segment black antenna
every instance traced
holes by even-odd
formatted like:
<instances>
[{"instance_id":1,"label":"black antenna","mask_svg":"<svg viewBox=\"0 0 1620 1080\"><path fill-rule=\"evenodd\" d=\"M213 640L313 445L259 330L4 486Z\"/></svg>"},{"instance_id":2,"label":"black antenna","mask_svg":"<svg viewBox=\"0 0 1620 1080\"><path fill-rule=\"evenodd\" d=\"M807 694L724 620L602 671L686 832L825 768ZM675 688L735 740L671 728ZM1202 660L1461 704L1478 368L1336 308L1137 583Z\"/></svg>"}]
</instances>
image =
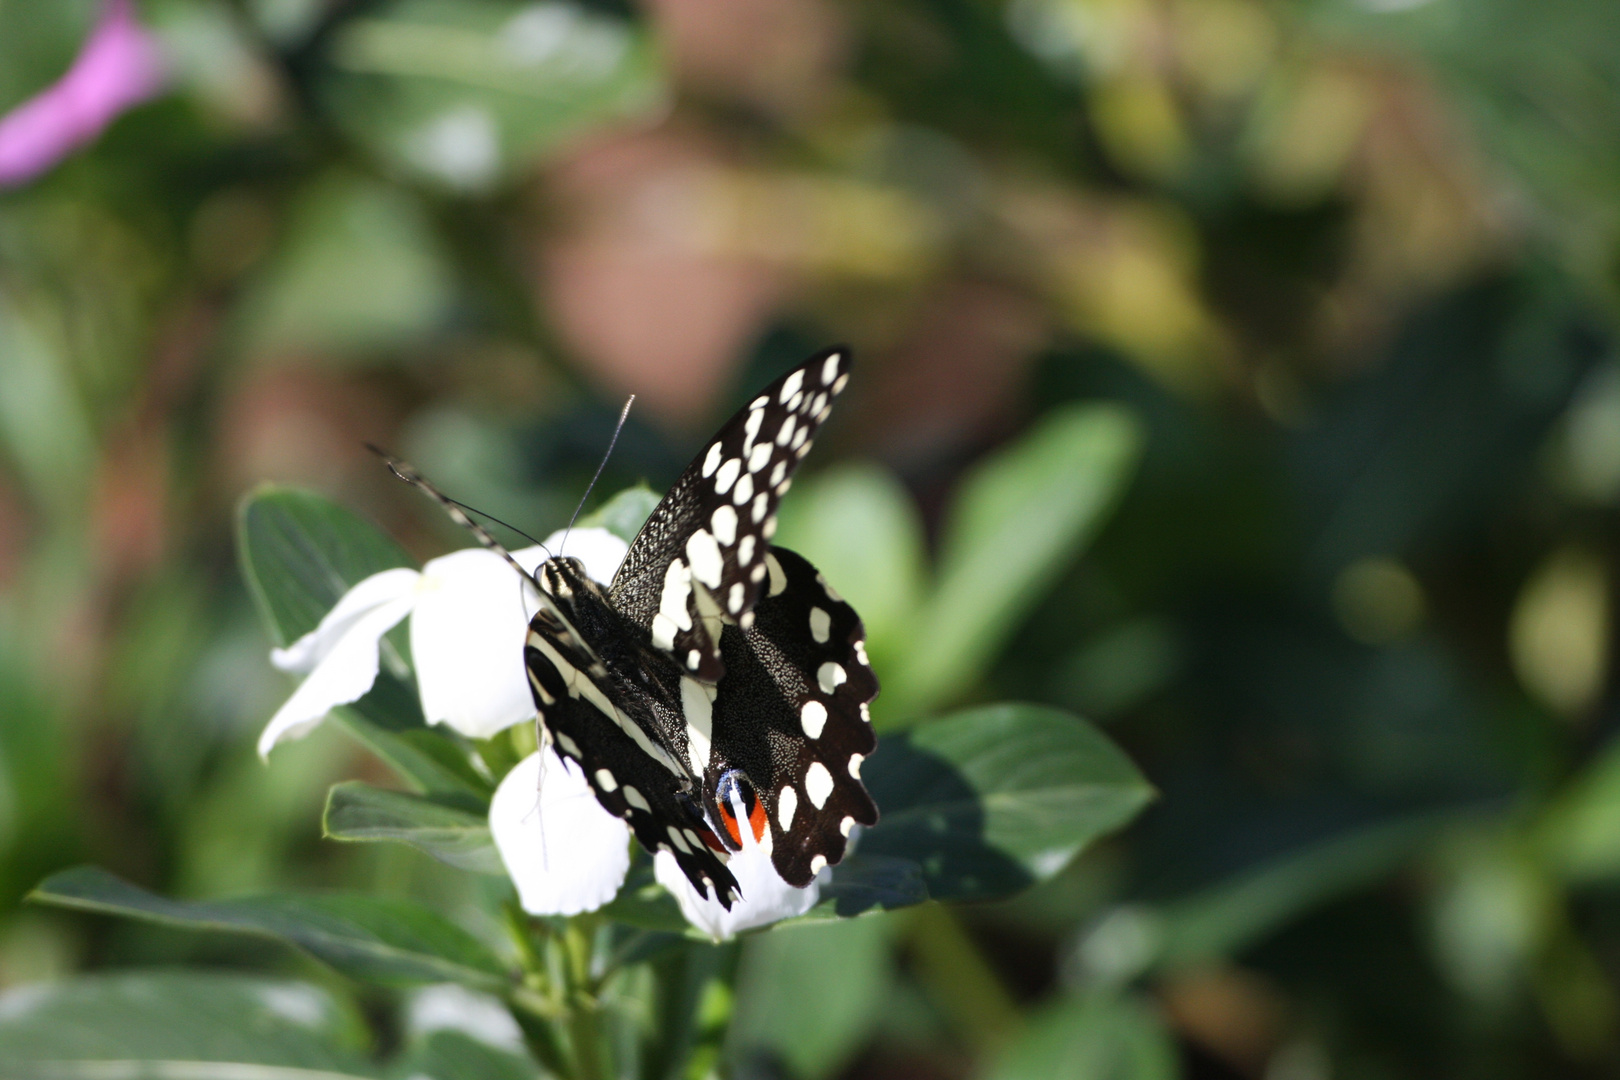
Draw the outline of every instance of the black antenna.
<instances>
[{"instance_id":1,"label":"black antenna","mask_svg":"<svg viewBox=\"0 0 1620 1080\"><path fill-rule=\"evenodd\" d=\"M580 500L564 532L563 538L559 545L559 553L565 548L567 538L596 483L602 474L615 446L636 396L632 393L627 399L619 415L614 431L607 448L592 478Z\"/></svg>"},{"instance_id":2,"label":"black antenna","mask_svg":"<svg viewBox=\"0 0 1620 1080\"><path fill-rule=\"evenodd\" d=\"M383 460L393 474L399 479L423 491L440 504L446 512L457 524L470 531L481 544L501 557L525 579L533 581L533 576L519 564L506 548L480 524L469 517L460 503L442 493L426 480L411 466L371 443L365 443L366 448Z\"/></svg>"}]
</instances>

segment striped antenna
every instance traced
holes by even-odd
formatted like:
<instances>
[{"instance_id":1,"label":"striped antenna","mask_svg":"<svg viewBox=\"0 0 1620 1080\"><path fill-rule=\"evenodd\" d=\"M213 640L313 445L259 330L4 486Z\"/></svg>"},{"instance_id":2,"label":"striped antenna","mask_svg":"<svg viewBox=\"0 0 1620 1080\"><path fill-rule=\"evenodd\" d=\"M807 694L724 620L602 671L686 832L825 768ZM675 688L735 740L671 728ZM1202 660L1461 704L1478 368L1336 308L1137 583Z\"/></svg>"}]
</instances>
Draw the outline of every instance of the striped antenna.
<instances>
[{"instance_id":1,"label":"striped antenna","mask_svg":"<svg viewBox=\"0 0 1620 1080\"><path fill-rule=\"evenodd\" d=\"M366 448L383 460L392 473L399 479L419 489L438 502L453 521L473 534L479 543L505 560L523 579L537 584L533 575L523 568L505 547L483 526L474 520L466 513L462 504L444 494L424 478L412 466L370 443L365 443Z\"/></svg>"}]
</instances>

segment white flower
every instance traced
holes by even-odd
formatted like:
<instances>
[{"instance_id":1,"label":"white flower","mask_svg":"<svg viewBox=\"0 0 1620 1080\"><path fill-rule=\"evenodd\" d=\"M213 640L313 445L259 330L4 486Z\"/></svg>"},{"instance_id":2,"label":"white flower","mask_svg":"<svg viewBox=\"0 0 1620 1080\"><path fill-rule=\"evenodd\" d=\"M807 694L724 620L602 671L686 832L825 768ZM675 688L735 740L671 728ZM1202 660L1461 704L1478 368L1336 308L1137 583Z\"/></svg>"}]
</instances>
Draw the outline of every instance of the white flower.
<instances>
[{"instance_id":1,"label":"white flower","mask_svg":"<svg viewBox=\"0 0 1620 1080\"><path fill-rule=\"evenodd\" d=\"M622 884L630 864L630 830L623 821L602 808L577 765L548 748L524 758L503 778L491 802L489 821L494 840L524 909L530 913L570 915L595 909L613 899Z\"/></svg>"},{"instance_id":2,"label":"white flower","mask_svg":"<svg viewBox=\"0 0 1620 1080\"><path fill-rule=\"evenodd\" d=\"M655 855L654 870L656 880L674 895L686 920L718 942L742 931L806 913L819 901L821 883L830 876L825 869L805 889L796 888L781 878L773 866L769 852L761 847L746 824L749 819L737 795L733 795L733 809L737 821L745 825L741 830L742 849L731 854L727 866L737 881L742 897L734 899L729 912L717 900L697 890L681 870L672 852L662 850Z\"/></svg>"},{"instance_id":3,"label":"white flower","mask_svg":"<svg viewBox=\"0 0 1620 1080\"><path fill-rule=\"evenodd\" d=\"M443 723L470 737L489 737L514 724L532 719L534 710L522 660L522 638L536 601L510 567L495 554L480 548L463 550L429 561L420 572L405 568L384 571L359 582L344 595L314 630L286 648L272 651L272 662L284 670L306 674L304 681L266 726L257 746L263 756L279 741L307 733L333 708L356 701L371 687L378 673L380 639L409 614L411 649L423 711L428 721ZM603 528L579 528L569 533L565 554L582 560L589 576L608 583L625 555L626 543ZM512 552L519 564L531 570L562 545L560 531L539 546Z\"/></svg>"}]
</instances>

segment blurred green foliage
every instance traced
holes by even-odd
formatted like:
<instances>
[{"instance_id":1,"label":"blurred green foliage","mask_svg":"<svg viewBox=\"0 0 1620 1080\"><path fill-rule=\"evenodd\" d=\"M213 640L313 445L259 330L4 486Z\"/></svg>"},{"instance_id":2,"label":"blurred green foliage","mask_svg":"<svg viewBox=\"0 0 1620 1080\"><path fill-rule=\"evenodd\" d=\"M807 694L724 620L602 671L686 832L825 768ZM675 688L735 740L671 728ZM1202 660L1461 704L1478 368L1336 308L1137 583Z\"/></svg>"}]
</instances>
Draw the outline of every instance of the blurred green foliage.
<instances>
[{"instance_id":1,"label":"blurred green foliage","mask_svg":"<svg viewBox=\"0 0 1620 1080\"><path fill-rule=\"evenodd\" d=\"M465 541L388 483L360 442L394 446L459 497L535 533L564 523L605 445L622 391L643 395L600 490L668 483L727 407L818 345L848 338L860 357L850 394L782 513L782 541L808 554L867 617L888 737L930 738L925 718L1002 699L1072 710L1106 725L1160 794L1132 828L1077 859L1020 850L1046 881L1016 898L947 910L928 904L658 958L670 996L642 1016L684 1040L642 1059L647 1076L704 1061L746 1076L1602 1077L1620 1065L1620 804L1613 620L1620 475L1620 369L1614 354L1620 203L1620 15L1599 0L1014 0L772 1L737 10L682 3L324 0L149 0L138 8L171 57L171 89L32 185L0 193L0 984L14 988L90 971L0 1018L0 1057L64 1053L91 1040L160 1056L168 1016L212 1016L255 1037L220 1054L347 1075L527 1076L512 1044L420 1023L417 992L363 991L280 946L20 903L47 874L88 861L181 905L338 887L417 907L480 942L478 879L434 860L481 850L450 799L488 793L388 720L412 695L360 707L261 766L252 740L284 694L231 542L237 499L266 481L322 491L249 503L262 536L370 515L410 551L367 547L346 574L431 556ZM0 0L0 111L42 90L71 63L96 4ZM436 818L393 791L389 768L415 777ZM417 845L322 842L323 799L327 831L354 841L410 829ZM1007 809L1013 835L1036 836L1038 805ZM221 971L150 974L190 962Z\"/></svg>"}]
</instances>

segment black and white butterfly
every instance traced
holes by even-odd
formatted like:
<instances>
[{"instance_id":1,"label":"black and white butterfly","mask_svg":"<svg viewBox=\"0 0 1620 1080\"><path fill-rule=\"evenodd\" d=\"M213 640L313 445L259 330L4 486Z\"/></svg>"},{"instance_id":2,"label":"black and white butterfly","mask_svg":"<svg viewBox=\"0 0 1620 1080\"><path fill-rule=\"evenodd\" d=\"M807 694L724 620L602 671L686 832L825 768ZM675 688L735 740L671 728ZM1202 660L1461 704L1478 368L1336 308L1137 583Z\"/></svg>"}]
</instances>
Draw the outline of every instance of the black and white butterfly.
<instances>
[{"instance_id":1,"label":"black and white butterfly","mask_svg":"<svg viewBox=\"0 0 1620 1080\"><path fill-rule=\"evenodd\" d=\"M727 422L669 490L635 538L609 587L591 581L578 559L548 558L532 576L544 599L528 630L524 656L536 708L559 753L579 764L602 807L625 820L647 851L670 850L692 884L729 908L739 889L726 864L748 828L786 882L805 888L823 867L840 862L853 826L876 824L879 811L860 780L861 763L876 747L868 709L879 688L867 659L862 621L803 557L771 545L779 502L848 379L850 352L834 347L776 380Z\"/></svg>"}]
</instances>

